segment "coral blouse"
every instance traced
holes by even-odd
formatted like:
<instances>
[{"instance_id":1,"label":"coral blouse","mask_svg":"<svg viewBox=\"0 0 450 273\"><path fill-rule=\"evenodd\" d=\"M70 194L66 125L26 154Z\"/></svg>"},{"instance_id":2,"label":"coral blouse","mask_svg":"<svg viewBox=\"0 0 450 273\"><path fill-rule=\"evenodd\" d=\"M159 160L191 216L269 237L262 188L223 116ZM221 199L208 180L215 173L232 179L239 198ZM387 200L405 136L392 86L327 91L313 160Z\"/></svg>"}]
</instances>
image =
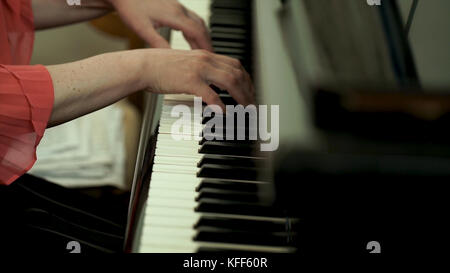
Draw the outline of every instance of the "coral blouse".
<instances>
[{"instance_id":1,"label":"coral blouse","mask_svg":"<svg viewBox=\"0 0 450 273\"><path fill-rule=\"evenodd\" d=\"M10 184L30 169L36 160L36 148L42 138L52 111L54 96L54 92L51 78L46 68L41 65L33 66L29 65L33 47L34 37L34 26L31 0L0 0L0 184Z\"/></svg>"}]
</instances>

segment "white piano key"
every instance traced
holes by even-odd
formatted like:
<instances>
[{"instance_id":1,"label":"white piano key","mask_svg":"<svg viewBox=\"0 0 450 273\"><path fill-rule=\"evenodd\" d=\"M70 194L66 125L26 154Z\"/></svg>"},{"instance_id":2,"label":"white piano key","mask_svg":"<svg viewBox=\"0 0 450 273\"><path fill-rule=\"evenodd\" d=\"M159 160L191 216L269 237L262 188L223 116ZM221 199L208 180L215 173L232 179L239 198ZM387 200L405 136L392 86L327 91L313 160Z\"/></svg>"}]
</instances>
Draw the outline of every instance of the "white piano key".
<instances>
[{"instance_id":1,"label":"white piano key","mask_svg":"<svg viewBox=\"0 0 450 273\"><path fill-rule=\"evenodd\" d=\"M176 208L180 208L192 210L198 205L196 201L194 200L170 199L172 198L160 198L156 196L152 196L150 193L151 198L148 199L147 204L148 207L163 207Z\"/></svg>"},{"instance_id":2,"label":"white piano key","mask_svg":"<svg viewBox=\"0 0 450 273\"><path fill-rule=\"evenodd\" d=\"M188 181L168 180L158 180L156 179L151 181L150 185L151 189L157 187L162 189L165 188L172 188L172 189L177 186L184 190L189 189L195 190L195 188L202 182L192 181ZM152 175L159 174L170 174L168 173L158 172L153 172ZM185 174L183 173L170 173L171 174Z\"/></svg>"},{"instance_id":3,"label":"white piano key","mask_svg":"<svg viewBox=\"0 0 450 273\"><path fill-rule=\"evenodd\" d=\"M155 156L154 163L155 164L167 164L174 165L193 166L197 166L198 161L199 162L197 158L183 157L171 156L167 156L157 155L159 156Z\"/></svg>"},{"instance_id":4,"label":"white piano key","mask_svg":"<svg viewBox=\"0 0 450 273\"><path fill-rule=\"evenodd\" d=\"M150 191L154 188L167 189L171 189L175 190L177 189L187 191L193 191L198 184L194 183L172 183L165 181L157 181L159 182L152 181L150 184Z\"/></svg>"},{"instance_id":5,"label":"white piano key","mask_svg":"<svg viewBox=\"0 0 450 273\"><path fill-rule=\"evenodd\" d=\"M175 140L171 134L158 134L158 138L157 140L158 142L162 142L167 141L165 142L174 141L181 143L197 143L198 145L198 141L192 140L194 139L188 140L183 140L185 139L179 140Z\"/></svg>"},{"instance_id":6,"label":"white piano key","mask_svg":"<svg viewBox=\"0 0 450 273\"><path fill-rule=\"evenodd\" d=\"M148 236L150 237L155 236L159 236L170 237L179 240L179 239L183 239L188 240L194 237L197 232L191 227L189 228L179 228L167 226L161 227L162 226L146 225L143 230L143 234ZM144 243L145 241L145 237L143 241Z\"/></svg>"},{"instance_id":7,"label":"white piano key","mask_svg":"<svg viewBox=\"0 0 450 273\"><path fill-rule=\"evenodd\" d=\"M189 99L191 100L181 101L171 101L170 103L164 104L162 108L162 112L163 116L172 116L171 114L173 109L179 105L181 105L180 102L184 102L183 103L182 105L187 106L187 108L191 110L191 116L193 116L197 113L194 112L194 97L193 97ZM191 102L190 105L186 103L189 101ZM201 114L200 112L199 114Z\"/></svg>"},{"instance_id":8,"label":"white piano key","mask_svg":"<svg viewBox=\"0 0 450 273\"><path fill-rule=\"evenodd\" d=\"M171 149L164 147L162 148L157 148L155 152L155 155L158 156L175 156L188 158L200 160L201 159L201 155L199 154L194 154L187 152L189 151L184 151L184 153L178 152L177 152L173 149Z\"/></svg>"},{"instance_id":9,"label":"white piano key","mask_svg":"<svg viewBox=\"0 0 450 273\"><path fill-rule=\"evenodd\" d=\"M172 147L183 148L188 149L186 148L195 149L193 150L200 148L199 141L191 140L193 141L187 141L167 140L158 140L157 143L157 147Z\"/></svg>"},{"instance_id":10,"label":"white piano key","mask_svg":"<svg viewBox=\"0 0 450 273\"><path fill-rule=\"evenodd\" d=\"M147 204L146 205L146 209L145 213L147 218L151 215L163 216L170 217L176 217L188 219L193 219L194 217L198 217L199 214L193 210L189 208L169 207L164 207L160 206L152 207Z\"/></svg>"},{"instance_id":11,"label":"white piano key","mask_svg":"<svg viewBox=\"0 0 450 273\"><path fill-rule=\"evenodd\" d=\"M199 155L194 153L196 151L188 149L178 149L175 147L157 147L155 153L156 156L175 156L192 158L199 159L200 161L201 157Z\"/></svg>"},{"instance_id":12,"label":"white piano key","mask_svg":"<svg viewBox=\"0 0 450 273\"><path fill-rule=\"evenodd\" d=\"M175 199L186 200L191 200L189 201L195 200L195 198L200 194L194 191L188 191L178 190L159 188L153 188L150 193L149 196L153 196L159 198Z\"/></svg>"},{"instance_id":13,"label":"white piano key","mask_svg":"<svg viewBox=\"0 0 450 273\"><path fill-rule=\"evenodd\" d=\"M165 125L164 126L168 125L172 126L175 122L178 122L178 124L189 124L193 125L197 124L191 119L192 120L186 120L178 118L165 118L167 119L162 119L160 120L160 124L161 126ZM197 123L200 125L201 125L201 122Z\"/></svg>"},{"instance_id":14,"label":"white piano key","mask_svg":"<svg viewBox=\"0 0 450 273\"><path fill-rule=\"evenodd\" d=\"M200 178L194 177L191 175L178 174L162 173L153 173L152 176L152 180L166 180L184 182L195 182L199 183L201 180Z\"/></svg>"},{"instance_id":15,"label":"white piano key","mask_svg":"<svg viewBox=\"0 0 450 273\"><path fill-rule=\"evenodd\" d=\"M202 247L206 247L216 249L221 249L245 251L258 251L262 252L285 253L293 252L293 248L272 246L250 245L238 244L224 243L202 242L196 242L189 238L184 238L184 240L180 239L182 238L167 236L161 236L161 234L154 234L149 232L148 236L143 236L140 247L141 247L141 250L145 251L153 246L165 247L166 248L180 249L181 253L188 249L191 251L198 251L198 249Z\"/></svg>"},{"instance_id":16,"label":"white piano key","mask_svg":"<svg viewBox=\"0 0 450 273\"><path fill-rule=\"evenodd\" d=\"M191 228L199 221L200 217L199 215L195 217L190 218L168 217L169 216L153 215L149 214L145 217L144 221L144 225L147 226L165 226L183 228Z\"/></svg>"},{"instance_id":17,"label":"white piano key","mask_svg":"<svg viewBox=\"0 0 450 273\"><path fill-rule=\"evenodd\" d=\"M152 188L149 194L149 196L160 198L174 199L189 200L195 200L195 198L200 194L197 192L195 192L195 190L191 191L175 190L171 189L157 188Z\"/></svg>"},{"instance_id":18,"label":"white piano key","mask_svg":"<svg viewBox=\"0 0 450 273\"><path fill-rule=\"evenodd\" d=\"M192 221L197 221L201 217L212 217L232 219L254 220L257 221L269 221L273 222L286 223L286 218L269 217L261 216L242 215L236 214L211 213L197 212L189 208L184 208L162 207L153 207L147 206L145 211L146 217L152 217L156 216L163 217L170 217L183 219L187 222L189 218Z\"/></svg>"},{"instance_id":19,"label":"white piano key","mask_svg":"<svg viewBox=\"0 0 450 273\"><path fill-rule=\"evenodd\" d=\"M178 173L189 174L196 175L199 169L195 166L186 166L166 165L158 164L153 166L153 171L155 172L159 172Z\"/></svg>"}]
</instances>

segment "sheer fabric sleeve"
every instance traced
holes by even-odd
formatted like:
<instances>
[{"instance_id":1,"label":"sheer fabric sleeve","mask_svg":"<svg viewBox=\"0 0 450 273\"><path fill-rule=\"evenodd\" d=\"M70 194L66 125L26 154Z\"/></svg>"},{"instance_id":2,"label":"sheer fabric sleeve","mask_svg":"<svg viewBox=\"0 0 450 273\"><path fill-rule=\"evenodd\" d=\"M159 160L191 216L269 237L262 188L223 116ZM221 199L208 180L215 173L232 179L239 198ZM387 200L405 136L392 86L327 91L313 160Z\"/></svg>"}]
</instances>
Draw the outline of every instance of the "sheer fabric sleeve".
<instances>
[{"instance_id":1,"label":"sheer fabric sleeve","mask_svg":"<svg viewBox=\"0 0 450 273\"><path fill-rule=\"evenodd\" d=\"M45 67L41 65L31 66L14 66L0 65L0 184L10 184L30 169L36 161L36 149L43 135L50 117L54 100L54 93L52 81L50 75Z\"/></svg>"}]
</instances>

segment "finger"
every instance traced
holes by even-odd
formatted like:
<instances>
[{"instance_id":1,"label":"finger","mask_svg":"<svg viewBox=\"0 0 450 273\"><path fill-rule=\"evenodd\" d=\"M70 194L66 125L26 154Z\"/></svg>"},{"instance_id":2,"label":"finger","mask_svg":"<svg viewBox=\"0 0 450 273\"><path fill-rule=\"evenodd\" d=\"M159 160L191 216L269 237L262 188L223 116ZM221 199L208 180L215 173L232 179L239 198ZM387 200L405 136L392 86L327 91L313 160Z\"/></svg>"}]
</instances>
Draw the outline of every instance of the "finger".
<instances>
[{"instance_id":1,"label":"finger","mask_svg":"<svg viewBox=\"0 0 450 273\"><path fill-rule=\"evenodd\" d=\"M192 50L203 49L194 41L188 41L189 44ZM187 40L186 37L185 39Z\"/></svg>"},{"instance_id":2,"label":"finger","mask_svg":"<svg viewBox=\"0 0 450 273\"><path fill-rule=\"evenodd\" d=\"M140 22L148 22L146 23L133 24L133 23L130 24L134 29L137 34L148 43L151 47L156 48L170 48L168 41L161 36L154 27L152 23L146 19L144 20L140 20Z\"/></svg>"},{"instance_id":3,"label":"finger","mask_svg":"<svg viewBox=\"0 0 450 273\"><path fill-rule=\"evenodd\" d=\"M187 16L193 20L197 23L199 32L203 34L204 42L203 46L201 42L197 40L196 43L203 47L200 48L206 49L212 52L213 52L211 38L209 30L204 20L194 12L188 9L187 10Z\"/></svg>"},{"instance_id":4,"label":"finger","mask_svg":"<svg viewBox=\"0 0 450 273\"><path fill-rule=\"evenodd\" d=\"M250 75L248 74L247 74L249 86L250 96L251 104L255 104L256 102L256 95L253 82L251 79Z\"/></svg>"},{"instance_id":5,"label":"finger","mask_svg":"<svg viewBox=\"0 0 450 273\"><path fill-rule=\"evenodd\" d=\"M192 33L192 36L188 37L187 38L187 39L190 44L195 43L199 46L199 49L204 49L208 51L213 52L214 51L209 33L205 30L199 29Z\"/></svg>"},{"instance_id":6,"label":"finger","mask_svg":"<svg viewBox=\"0 0 450 273\"><path fill-rule=\"evenodd\" d=\"M184 20L183 26L180 27L181 32L182 31L185 38L192 48L197 47L197 49L203 49L207 50L211 52L213 51L212 45L209 36L204 31L198 28L198 24L197 24L191 19L187 17Z\"/></svg>"},{"instance_id":7,"label":"finger","mask_svg":"<svg viewBox=\"0 0 450 273\"><path fill-rule=\"evenodd\" d=\"M224 112L226 108L224 104L217 93L207 85L202 85L201 87L197 88L197 90L195 93L196 95L201 97L203 101L209 105L218 105Z\"/></svg>"},{"instance_id":8,"label":"finger","mask_svg":"<svg viewBox=\"0 0 450 273\"><path fill-rule=\"evenodd\" d=\"M144 39L148 42L151 47L156 48L170 48L170 46L167 40L164 38L152 27L153 28L148 28L143 35Z\"/></svg>"},{"instance_id":9,"label":"finger","mask_svg":"<svg viewBox=\"0 0 450 273\"><path fill-rule=\"evenodd\" d=\"M180 12L177 16L172 19L162 22L169 27L176 30L182 31L185 38L192 48L203 49L207 50L212 52L213 50L210 37L209 32L204 24L197 22L196 19L191 18L188 11L184 12Z\"/></svg>"},{"instance_id":10,"label":"finger","mask_svg":"<svg viewBox=\"0 0 450 273\"><path fill-rule=\"evenodd\" d=\"M250 104L251 102L248 97L247 92L249 91L245 90L249 87L242 82L245 77L243 73L236 71L233 73L229 73L231 72L221 69L216 68L212 67L207 70L206 80L210 83L215 85L220 88L227 91L239 104L246 105Z\"/></svg>"},{"instance_id":11,"label":"finger","mask_svg":"<svg viewBox=\"0 0 450 273\"><path fill-rule=\"evenodd\" d=\"M221 61L230 65L238 69L243 69L243 67L240 61L240 60L223 55L219 54L215 54L214 57Z\"/></svg>"},{"instance_id":12,"label":"finger","mask_svg":"<svg viewBox=\"0 0 450 273\"><path fill-rule=\"evenodd\" d=\"M254 94L253 85L249 74L242 68L244 67L237 68L229 64L230 63L223 62L222 63L220 59L213 59L212 58L211 63L215 68L221 69L226 71L232 75L240 75L242 76L237 76L240 83L239 84L242 88L243 86L244 93L243 93L246 98L250 103L254 103Z\"/></svg>"}]
</instances>

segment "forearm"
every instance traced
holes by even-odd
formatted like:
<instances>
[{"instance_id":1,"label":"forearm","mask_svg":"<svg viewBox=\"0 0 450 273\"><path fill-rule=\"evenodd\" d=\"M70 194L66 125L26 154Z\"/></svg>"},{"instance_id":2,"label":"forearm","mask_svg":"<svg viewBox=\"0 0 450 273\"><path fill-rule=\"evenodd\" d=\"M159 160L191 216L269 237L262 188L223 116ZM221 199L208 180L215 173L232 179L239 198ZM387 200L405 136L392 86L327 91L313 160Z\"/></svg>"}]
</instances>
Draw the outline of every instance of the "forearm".
<instances>
[{"instance_id":1,"label":"forearm","mask_svg":"<svg viewBox=\"0 0 450 273\"><path fill-rule=\"evenodd\" d=\"M142 58L143 50L137 50L104 54L80 61L60 65L46 66L52 78L54 89L54 106L48 127L55 126L100 109L113 103L145 87L141 82L144 66Z\"/></svg>"},{"instance_id":2,"label":"forearm","mask_svg":"<svg viewBox=\"0 0 450 273\"><path fill-rule=\"evenodd\" d=\"M113 10L112 7L104 0L81 0L81 6L73 5L69 5L66 0L32 0L32 5L34 17L35 29L42 29L60 26L85 21L90 20L104 15Z\"/></svg>"}]
</instances>

